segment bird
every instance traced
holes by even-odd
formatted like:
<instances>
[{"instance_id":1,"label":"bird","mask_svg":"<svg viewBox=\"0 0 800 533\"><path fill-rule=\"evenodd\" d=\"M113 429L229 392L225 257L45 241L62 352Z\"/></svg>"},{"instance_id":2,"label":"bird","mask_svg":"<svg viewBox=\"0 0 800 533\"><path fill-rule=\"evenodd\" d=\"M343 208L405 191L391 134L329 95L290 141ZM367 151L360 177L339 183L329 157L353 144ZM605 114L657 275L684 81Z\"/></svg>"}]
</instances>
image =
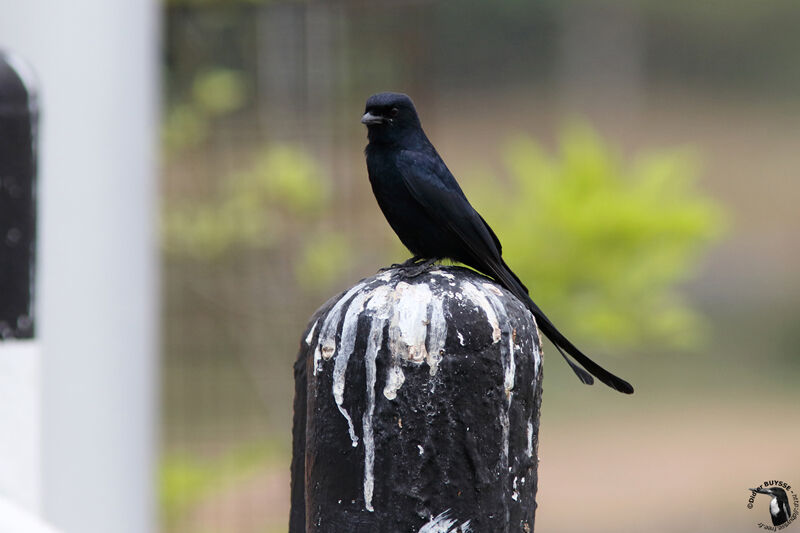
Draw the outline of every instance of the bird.
<instances>
[{"instance_id":1,"label":"bird","mask_svg":"<svg viewBox=\"0 0 800 533\"><path fill-rule=\"evenodd\" d=\"M446 259L462 263L493 279L508 290L526 306L535 318L540 330L551 341L580 380L589 386L594 383L593 376L613 389L631 395L634 390L631 384L601 367L582 352L558 330L531 298L528 289L503 259L500 240L485 220L472 206L454 177L424 132L415 107L410 97L403 93L383 92L368 97L361 121L367 128L368 143L365 152L369 180L376 200L390 226L413 257L398 266L408 270L412 275L431 267L435 262Z\"/></svg>"},{"instance_id":2,"label":"bird","mask_svg":"<svg viewBox=\"0 0 800 533\"><path fill-rule=\"evenodd\" d=\"M772 496L770 503L770 513L772 520L773 526L778 526L783 524L789 520L791 513L788 496L785 490L779 487L760 488L760 487L748 489L754 492L765 494Z\"/></svg>"}]
</instances>

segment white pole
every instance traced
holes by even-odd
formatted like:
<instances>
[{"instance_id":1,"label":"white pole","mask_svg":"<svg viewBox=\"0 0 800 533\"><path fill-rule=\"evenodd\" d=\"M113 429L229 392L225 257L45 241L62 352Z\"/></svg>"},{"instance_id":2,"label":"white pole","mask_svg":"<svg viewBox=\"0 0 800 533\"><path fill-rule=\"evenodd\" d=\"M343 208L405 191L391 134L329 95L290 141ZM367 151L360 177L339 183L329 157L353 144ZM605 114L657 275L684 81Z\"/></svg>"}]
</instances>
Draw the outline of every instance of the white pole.
<instances>
[{"instance_id":1,"label":"white pole","mask_svg":"<svg viewBox=\"0 0 800 533\"><path fill-rule=\"evenodd\" d=\"M28 510L15 504L0 498L0 531L18 533L60 533L53 529L34 515L30 514Z\"/></svg>"},{"instance_id":2,"label":"white pole","mask_svg":"<svg viewBox=\"0 0 800 533\"><path fill-rule=\"evenodd\" d=\"M156 467L157 265L155 229L158 38L158 6L155 0L0 0L0 47L12 50L27 60L36 71L40 88L41 118L37 337L41 340L41 461L40 506L46 519L65 533L141 533L155 530L154 480Z\"/></svg>"}]
</instances>

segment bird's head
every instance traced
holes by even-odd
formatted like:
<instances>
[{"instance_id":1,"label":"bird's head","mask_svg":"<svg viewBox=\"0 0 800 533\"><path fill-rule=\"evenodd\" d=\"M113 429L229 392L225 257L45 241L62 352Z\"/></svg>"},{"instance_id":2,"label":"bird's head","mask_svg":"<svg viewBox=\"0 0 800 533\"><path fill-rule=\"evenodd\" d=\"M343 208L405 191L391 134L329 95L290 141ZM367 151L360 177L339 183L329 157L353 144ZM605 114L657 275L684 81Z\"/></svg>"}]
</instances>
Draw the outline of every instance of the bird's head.
<instances>
[{"instance_id":1,"label":"bird's head","mask_svg":"<svg viewBox=\"0 0 800 533\"><path fill-rule=\"evenodd\" d=\"M360 121L367 126L370 140L382 139L387 140L398 139L410 131L417 131L421 126L416 110L412 101L407 95L400 93L385 92L373 95L367 100L364 114Z\"/></svg>"},{"instance_id":2,"label":"bird's head","mask_svg":"<svg viewBox=\"0 0 800 533\"><path fill-rule=\"evenodd\" d=\"M754 492L775 496L779 497L785 494L784 490L778 487L760 488L751 488L750 490Z\"/></svg>"}]
</instances>

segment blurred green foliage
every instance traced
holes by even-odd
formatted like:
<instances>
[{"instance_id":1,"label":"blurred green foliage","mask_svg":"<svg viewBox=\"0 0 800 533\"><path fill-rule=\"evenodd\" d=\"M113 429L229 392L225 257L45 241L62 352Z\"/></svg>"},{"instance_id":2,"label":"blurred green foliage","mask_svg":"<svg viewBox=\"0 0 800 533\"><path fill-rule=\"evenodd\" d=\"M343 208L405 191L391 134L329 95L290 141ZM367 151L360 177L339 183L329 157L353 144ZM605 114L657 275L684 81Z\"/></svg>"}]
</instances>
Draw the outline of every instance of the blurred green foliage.
<instances>
[{"instance_id":1,"label":"blurred green foliage","mask_svg":"<svg viewBox=\"0 0 800 533\"><path fill-rule=\"evenodd\" d=\"M205 202L194 200L177 200L169 204L164 215L164 242L168 252L204 258L216 257L237 245L256 248L274 245L284 225L280 215L281 211L295 212L295 208L319 204L323 201L324 182L318 169L304 152L287 146L265 147L246 170L236 173L223 181L220 192L216 198ZM296 179L298 186L286 185ZM305 183L305 190L299 189Z\"/></svg>"},{"instance_id":2,"label":"blurred green foliage","mask_svg":"<svg viewBox=\"0 0 800 533\"><path fill-rule=\"evenodd\" d=\"M288 254L295 254L295 272L298 282L306 289L324 289L350 266L349 241L340 233L322 225L332 200L329 178L309 153L299 146L284 144L269 144L257 149L249 156L251 160L246 168L220 177L218 194L209 200L179 199L167 201L162 219L164 248L173 256L187 256L204 260L212 260L234 250L281 250ZM203 147L213 142L212 135L215 123L246 106L248 95L242 73L228 69L204 69L193 78L189 91L171 106L167 113L163 129L163 137L167 157L179 157L183 153Z\"/></svg>"},{"instance_id":3,"label":"blurred green foliage","mask_svg":"<svg viewBox=\"0 0 800 533\"><path fill-rule=\"evenodd\" d=\"M244 73L235 70L220 68L211 68L200 71L191 79L189 94L182 94L168 107L162 129L162 144L167 156L174 155L182 150L198 147L208 140L213 126L213 119L223 117L241 109L247 102L247 93Z\"/></svg>"},{"instance_id":4,"label":"blurred green foliage","mask_svg":"<svg viewBox=\"0 0 800 533\"><path fill-rule=\"evenodd\" d=\"M208 116L218 116L238 110L246 103L247 96L243 73L234 70L217 68L203 72L198 75L193 85L193 100Z\"/></svg>"},{"instance_id":5,"label":"blurred green foliage","mask_svg":"<svg viewBox=\"0 0 800 533\"><path fill-rule=\"evenodd\" d=\"M345 266L349 266L353 256L349 240L343 234L319 233L310 237L295 268L296 277L301 286L321 289L332 286L339 276Z\"/></svg>"},{"instance_id":6,"label":"blurred green foliage","mask_svg":"<svg viewBox=\"0 0 800 533\"><path fill-rule=\"evenodd\" d=\"M331 204L330 184L320 167L306 151L290 145L269 145L256 154L248 167L224 179L218 196L208 201L187 200L168 203L163 216L163 239L166 252L206 260L218 258L231 251L247 249L277 250L282 247L286 253L296 253L295 270L299 283L306 288L324 288L349 267L349 241L340 233L320 224Z\"/></svg>"},{"instance_id":7,"label":"blurred green foliage","mask_svg":"<svg viewBox=\"0 0 800 533\"><path fill-rule=\"evenodd\" d=\"M683 150L638 155L628 165L588 126L573 124L561 136L559 153L552 157L530 138L520 137L509 143L504 156L506 184L490 174L470 181L468 189L478 209L500 237L507 262L530 288L533 298L563 330L598 349L610 351L641 349L648 347L693 349L702 345L703 322L680 294L679 285L690 278L704 250L722 234L725 218L721 207L699 193L695 184L697 173L696 159Z\"/></svg>"}]
</instances>

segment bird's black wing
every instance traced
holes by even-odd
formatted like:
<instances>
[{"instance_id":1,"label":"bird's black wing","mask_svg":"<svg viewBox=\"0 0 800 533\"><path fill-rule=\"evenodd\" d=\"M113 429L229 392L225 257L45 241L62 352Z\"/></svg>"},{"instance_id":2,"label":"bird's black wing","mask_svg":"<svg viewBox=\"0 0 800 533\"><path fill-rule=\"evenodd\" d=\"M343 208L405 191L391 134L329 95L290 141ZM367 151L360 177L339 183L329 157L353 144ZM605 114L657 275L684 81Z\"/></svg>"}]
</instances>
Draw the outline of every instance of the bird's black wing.
<instances>
[{"instance_id":1,"label":"bird's black wing","mask_svg":"<svg viewBox=\"0 0 800 533\"><path fill-rule=\"evenodd\" d=\"M499 240L490 227L471 205L453 176L437 154L402 151L398 157L397 166L410 193L434 221L442 227L448 228L468 256L455 258L493 277L517 296L533 313L543 330L549 332L551 324L545 315L528 296L528 290L504 262L501 255L502 248ZM592 385L593 379L591 375L568 358L560 346L556 344L558 351L583 383Z\"/></svg>"},{"instance_id":2,"label":"bird's black wing","mask_svg":"<svg viewBox=\"0 0 800 533\"><path fill-rule=\"evenodd\" d=\"M500 242L488 225L470 204L455 179L437 154L404 150L397 156L397 167L410 194L425 210L428 215L442 227L449 229L455 239L459 240L466 252L477 260L488 259L498 263L502 261ZM455 258L465 263L464 258Z\"/></svg>"},{"instance_id":3,"label":"bird's black wing","mask_svg":"<svg viewBox=\"0 0 800 533\"><path fill-rule=\"evenodd\" d=\"M470 258L455 258L495 278L527 305L536 318L540 328L554 344L565 360L583 383L592 384L593 380L589 372L606 384L618 391L629 394L634 391L630 384L602 368L575 347L552 323L528 295L528 290L502 259L500 242L489 226L471 205L458 184L438 154L412 151L401 151L397 158L397 167L410 194L440 226L448 228L465 248ZM580 367L567 357L565 350L587 370Z\"/></svg>"}]
</instances>

